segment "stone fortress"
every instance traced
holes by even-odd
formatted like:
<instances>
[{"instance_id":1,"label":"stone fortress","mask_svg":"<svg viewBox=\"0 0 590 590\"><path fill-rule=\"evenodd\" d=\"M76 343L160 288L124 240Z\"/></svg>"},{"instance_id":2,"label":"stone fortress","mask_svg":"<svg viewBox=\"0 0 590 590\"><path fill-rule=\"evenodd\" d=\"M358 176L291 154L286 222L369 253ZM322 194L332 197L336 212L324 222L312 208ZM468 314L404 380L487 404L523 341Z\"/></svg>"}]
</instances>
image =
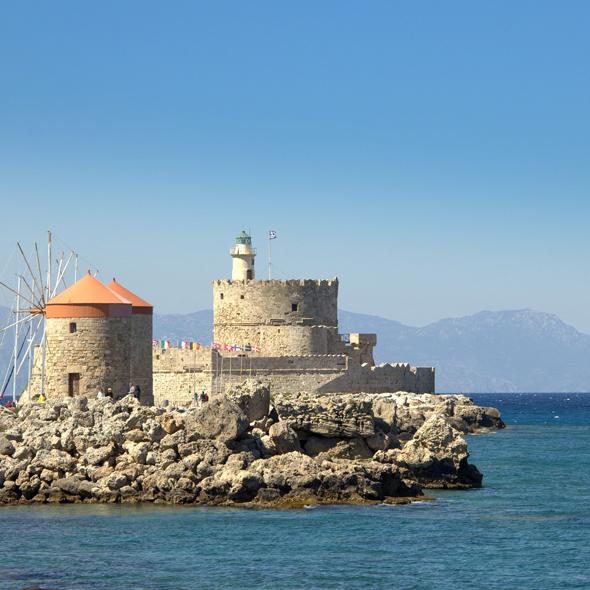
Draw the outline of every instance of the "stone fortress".
<instances>
[{"instance_id":1,"label":"stone fortress","mask_svg":"<svg viewBox=\"0 0 590 590\"><path fill-rule=\"evenodd\" d=\"M272 393L285 394L314 393L383 393L401 391L420 393L434 393L434 367L413 367L406 363L374 365L373 350L377 341L376 334L339 335L337 313L338 279L257 280L255 274L256 251L248 234L242 231L230 253L232 260L232 279L213 281L214 316L213 344L194 350L178 348L161 349L152 345L153 306L114 280L108 286L88 274L46 303L45 313L46 350L44 366L41 347L36 348L34 366L29 386L32 395L44 391L48 398L92 395L111 386L117 396L125 394L132 383L141 387L143 404L184 404L192 401L196 392L206 391L211 398L225 395L249 377L269 383Z\"/></svg>"},{"instance_id":2,"label":"stone fortress","mask_svg":"<svg viewBox=\"0 0 590 590\"><path fill-rule=\"evenodd\" d=\"M242 231L230 253L232 260L232 279L213 281L213 304L214 314L213 337L214 345L196 350L154 348L153 369L154 403L185 403L192 400L195 392L206 391L213 397L225 394L249 377L268 382L273 393L297 394L301 392L322 393L380 393L402 391L421 393L434 393L434 367L413 367L405 363L374 365L373 352L377 339L375 334L351 334L344 337L338 333L337 303L338 279L257 280L255 274L256 251L248 234Z\"/></svg>"}]
</instances>

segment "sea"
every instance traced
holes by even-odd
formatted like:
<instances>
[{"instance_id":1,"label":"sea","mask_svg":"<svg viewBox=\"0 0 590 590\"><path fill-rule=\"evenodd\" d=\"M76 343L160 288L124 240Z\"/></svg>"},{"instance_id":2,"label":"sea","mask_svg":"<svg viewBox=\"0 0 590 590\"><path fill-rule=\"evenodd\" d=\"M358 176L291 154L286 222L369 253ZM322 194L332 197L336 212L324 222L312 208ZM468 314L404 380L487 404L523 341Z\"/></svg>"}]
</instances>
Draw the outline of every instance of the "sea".
<instances>
[{"instance_id":1,"label":"sea","mask_svg":"<svg viewBox=\"0 0 590 590\"><path fill-rule=\"evenodd\" d=\"M479 404L499 407L508 426L504 431L469 436L471 459L484 474L484 487L478 490L433 492L434 499L401 506L324 507L298 510L257 510L181 507L83 505L0 507L0 589L14 590L30 586L43 588L112 590L291 589L397 589L402 590L509 589L590 589L590 394L543 394L481 394L472 396Z\"/></svg>"}]
</instances>

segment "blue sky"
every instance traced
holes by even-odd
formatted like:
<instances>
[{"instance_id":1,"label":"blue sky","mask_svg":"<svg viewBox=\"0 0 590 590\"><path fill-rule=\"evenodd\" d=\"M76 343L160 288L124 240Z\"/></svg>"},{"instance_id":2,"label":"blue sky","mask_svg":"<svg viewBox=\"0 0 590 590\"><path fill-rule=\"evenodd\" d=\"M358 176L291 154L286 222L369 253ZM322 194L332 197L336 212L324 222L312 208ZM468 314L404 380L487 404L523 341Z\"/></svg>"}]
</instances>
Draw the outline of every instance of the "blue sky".
<instances>
[{"instance_id":1,"label":"blue sky","mask_svg":"<svg viewBox=\"0 0 590 590\"><path fill-rule=\"evenodd\" d=\"M210 307L210 280L230 275L228 249L241 228L251 228L264 267L266 230L275 229L280 237L273 244L276 277L340 277L342 308L385 316L415 325L485 309L532 308L553 313L590 333L589 213L590 155L589 3L585 2L502 1L400 2L193 2L107 1L88 3L58 1L0 3L0 267L12 255L16 239L29 244L51 228L60 240L74 246L105 280L114 275L165 312L183 312Z\"/></svg>"}]
</instances>

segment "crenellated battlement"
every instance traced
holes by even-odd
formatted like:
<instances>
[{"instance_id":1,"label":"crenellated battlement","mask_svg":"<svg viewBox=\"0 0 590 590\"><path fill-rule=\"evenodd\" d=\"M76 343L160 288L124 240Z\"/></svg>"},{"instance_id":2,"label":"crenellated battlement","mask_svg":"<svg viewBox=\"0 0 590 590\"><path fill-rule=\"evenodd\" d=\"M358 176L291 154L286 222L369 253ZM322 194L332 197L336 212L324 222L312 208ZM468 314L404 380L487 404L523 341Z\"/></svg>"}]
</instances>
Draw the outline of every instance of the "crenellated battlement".
<instances>
[{"instance_id":1,"label":"crenellated battlement","mask_svg":"<svg viewBox=\"0 0 590 590\"><path fill-rule=\"evenodd\" d=\"M339 278L327 279L315 279L307 278L305 279L294 279L246 280L218 279L213 280L212 283L215 286L228 286L232 285L249 286L255 286L259 285L264 286L289 286L293 287L300 286L308 286L329 287L338 286L339 282Z\"/></svg>"}]
</instances>

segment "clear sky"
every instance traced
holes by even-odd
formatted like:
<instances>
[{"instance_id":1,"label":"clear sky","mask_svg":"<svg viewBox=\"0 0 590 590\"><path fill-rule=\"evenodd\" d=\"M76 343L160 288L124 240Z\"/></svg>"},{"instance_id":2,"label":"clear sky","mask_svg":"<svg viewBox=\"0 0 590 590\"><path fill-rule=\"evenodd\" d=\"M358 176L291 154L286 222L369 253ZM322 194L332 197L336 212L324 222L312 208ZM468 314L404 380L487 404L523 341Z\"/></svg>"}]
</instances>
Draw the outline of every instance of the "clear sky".
<instances>
[{"instance_id":1,"label":"clear sky","mask_svg":"<svg viewBox=\"0 0 590 590\"><path fill-rule=\"evenodd\" d=\"M340 307L417 325L487 309L531 308L552 313L590 333L590 115L590 4L586 1L335 1L161 2L122 0L0 2L0 271L18 239L29 244L51 228L62 241L74 246L105 280L113 276L155 304L159 312L187 312L211 306L210 280L230 274L229 248L240 229L250 228L260 253L259 272L264 268L267 229L278 231L273 246L276 278L340 277Z\"/></svg>"}]
</instances>

